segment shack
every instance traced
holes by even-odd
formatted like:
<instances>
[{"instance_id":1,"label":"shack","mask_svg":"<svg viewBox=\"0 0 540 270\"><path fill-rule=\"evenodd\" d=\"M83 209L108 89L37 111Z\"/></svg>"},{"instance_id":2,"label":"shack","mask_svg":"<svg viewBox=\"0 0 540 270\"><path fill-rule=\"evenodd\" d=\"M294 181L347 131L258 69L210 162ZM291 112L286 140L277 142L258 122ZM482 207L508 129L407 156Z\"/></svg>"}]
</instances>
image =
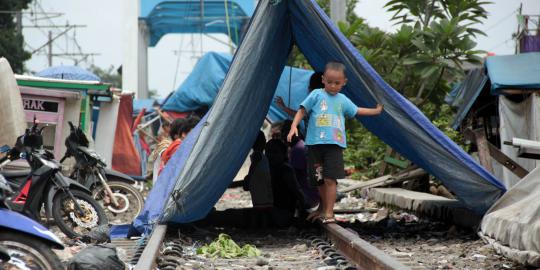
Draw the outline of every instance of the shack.
<instances>
[{"instance_id":1,"label":"shack","mask_svg":"<svg viewBox=\"0 0 540 270\"><path fill-rule=\"evenodd\" d=\"M15 75L16 80L21 94L26 122L32 123L34 117L40 121L40 125L47 125L48 127L43 130L44 147L54 152L56 158L60 159L66 150L63 141L69 134L69 128L68 121L78 124L87 134L91 134L96 124L97 119L92 119L92 108L100 102L109 102L113 99L110 89L110 85L96 81L85 81L56 79L19 75Z\"/></svg>"}]
</instances>

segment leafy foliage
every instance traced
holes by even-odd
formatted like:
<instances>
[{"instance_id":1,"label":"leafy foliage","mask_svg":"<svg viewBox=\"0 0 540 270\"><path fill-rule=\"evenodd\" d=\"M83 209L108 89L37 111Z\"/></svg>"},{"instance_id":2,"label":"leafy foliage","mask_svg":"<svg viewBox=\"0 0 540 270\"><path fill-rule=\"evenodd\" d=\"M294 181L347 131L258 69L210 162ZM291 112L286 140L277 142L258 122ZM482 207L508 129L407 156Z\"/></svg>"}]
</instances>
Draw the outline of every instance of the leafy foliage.
<instances>
[{"instance_id":1,"label":"leafy foliage","mask_svg":"<svg viewBox=\"0 0 540 270\"><path fill-rule=\"evenodd\" d=\"M0 13L0 57L5 57L9 62L12 68L15 73L23 73L23 62L31 57L30 53L24 50L24 40L22 34L16 32L15 16L15 12L26 8L31 1L32 0L2 0L0 3L0 10L5 11L11 11L4 13Z\"/></svg>"},{"instance_id":2,"label":"leafy foliage","mask_svg":"<svg viewBox=\"0 0 540 270\"><path fill-rule=\"evenodd\" d=\"M214 258L215 257L225 258L250 257L255 257L261 255L261 251L254 246L249 244L244 245L242 248L232 240L230 236L222 233L217 237L219 238L207 245L205 245L197 249L197 254L205 255L205 256Z\"/></svg>"},{"instance_id":3,"label":"leafy foliage","mask_svg":"<svg viewBox=\"0 0 540 270\"><path fill-rule=\"evenodd\" d=\"M114 87L118 88L122 88L122 77L120 73L116 71L112 65L109 68L105 69L99 67L94 65L91 65L89 69L90 73L91 72L100 78L101 78L101 81L105 83L109 83Z\"/></svg>"},{"instance_id":4,"label":"leafy foliage","mask_svg":"<svg viewBox=\"0 0 540 270\"><path fill-rule=\"evenodd\" d=\"M478 55L484 52L474 49L476 45L474 41L477 35L485 34L474 26L487 19L487 12L483 7L491 2L476 0L389 0L385 7L394 14L392 19L399 27L395 32L389 33L367 25L363 19L356 16L353 11L358 1L352 0L347 2L347 22L340 22L339 27L341 31L383 78L387 83L414 103L432 120L434 124L456 142L461 142L461 136L450 128L453 113L451 108L442 101L450 88L449 84L461 78L464 74L463 65L468 64L478 64L481 60ZM385 145L372 134L355 121L349 121L347 125L348 147L344 153L346 163L360 169L362 176L371 177L375 175L385 152ZM309 66L306 60L294 47L289 64L301 67ZM329 11L329 0L320 0L319 3L328 14Z\"/></svg>"}]
</instances>

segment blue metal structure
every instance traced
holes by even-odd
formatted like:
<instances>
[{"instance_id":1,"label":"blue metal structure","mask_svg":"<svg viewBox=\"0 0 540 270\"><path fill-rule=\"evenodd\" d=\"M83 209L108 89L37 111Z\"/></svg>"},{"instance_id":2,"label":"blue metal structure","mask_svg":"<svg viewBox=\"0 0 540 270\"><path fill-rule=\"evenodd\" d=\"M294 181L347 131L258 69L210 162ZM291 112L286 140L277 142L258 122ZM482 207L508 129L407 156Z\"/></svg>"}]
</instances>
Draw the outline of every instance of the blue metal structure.
<instances>
[{"instance_id":1,"label":"blue metal structure","mask_svg":"<svg viewBox=\"0 0 540 270\"><path fill-rule=\"evenodd\" d=\"M205 34L219 33L228 35L235 44L239 44L242 32L254 10L254 0L248 0L175 0L171 1L157 0L141 0L140 19L146 22L149 29L150 35L149 46L155 46L163 36L169 33L207 33Z\"/></svg>"}]
</instances>

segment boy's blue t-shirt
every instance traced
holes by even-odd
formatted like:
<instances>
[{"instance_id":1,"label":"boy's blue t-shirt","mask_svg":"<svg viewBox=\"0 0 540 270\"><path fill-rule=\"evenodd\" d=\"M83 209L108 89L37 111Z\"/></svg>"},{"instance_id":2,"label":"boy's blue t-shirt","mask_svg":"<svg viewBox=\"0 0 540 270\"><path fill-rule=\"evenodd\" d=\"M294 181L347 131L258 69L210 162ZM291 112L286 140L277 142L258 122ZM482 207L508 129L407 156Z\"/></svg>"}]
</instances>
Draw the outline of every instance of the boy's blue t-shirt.
<instances>
[{"instance_id":1,"label":"boy's blue t-shirt","mask_svg":"<svg viewBox=\"0 0 540 270\"><path fill-rule=\"evenodd\" d=\"M336 144L345 149L346 147L345 117L355 117L358 107L349 99L344 95L340 93L333 95L328 94L324 89L316 89L310 93L306 99L300 104L309 116L309 120L305 144L307 145L326 144Z\"/></svg>"}]
</instances>

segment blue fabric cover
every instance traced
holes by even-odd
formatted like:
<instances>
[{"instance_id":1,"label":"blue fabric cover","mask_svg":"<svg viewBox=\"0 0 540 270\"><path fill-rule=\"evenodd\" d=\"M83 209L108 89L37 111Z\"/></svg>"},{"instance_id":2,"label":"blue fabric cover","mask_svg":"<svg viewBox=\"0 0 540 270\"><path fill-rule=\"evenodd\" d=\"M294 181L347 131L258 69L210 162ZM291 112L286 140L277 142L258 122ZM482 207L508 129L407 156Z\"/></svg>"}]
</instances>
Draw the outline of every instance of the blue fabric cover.
<instances>
[{"instance_id":1,"label":"blue fabric cover","mask_svg":"<svg viewBox=\"0 0 540 270\"><path fill-rule=\"evenodd\" d=\"M155 111L154 107L155 106L153 105L157 103L155 99L135 99L133 102L133 114L134 116L138 115L143 108L147 109L146 110L146 114L151 113Z\"/></svg>"},{"instance_id":2,"label":"blue fabric cover","mask_svg":"<svg viewBox=\"0 0 540 270\"><path fill-rule=\"evenodd\" d=\"M229 69L232 59L231 55L213 52L209 52L203 56L195 66L190 74L174 93L166 101L161 108L166 111L185 112L197 110L202 107L211 107ZM297 110L300 104L308 94L309 79L313 72L308 70L293 68L287 66L284 70L282 74L276 90L275 97L279 96L283 98L285 105L293 109ZM268 115L269 120L273 122L287 119L287 115L283 111L272 102ZM292 82L290 79L292 74Z\"/></svg>"},{"instance_id":3,"label":"blue fabric cover","mask_svg":"<svg viewBox=\"0 0 540 270\"><path fill-rule=\"evenodd\" d=\"M484 69L479 68L468 71L469 72L462 82L456 85L452 90L445 98L445 102L458 109L457 110L452 127L455 130L457 130L463 120L467 115L473 105L481 93L485 86L488 81L488 77L485 74Z\"/></svg>"},{"instance_id":4,"label":"blue fabric cover","mask_svg":"<svg viewBox=\"0 0 540 270\"><path fill-rule=\"evenodd\" d=\"M313 0L284 0L276 5L276 1L260 0L245 37L235 55L229 71L211 109L195 130L191 132L167 166L149 195L143 212L134 225L143 232L157 222L187 223L204 218L223 194L244 161L254 141L272 101L279 78L285 66L286 60L294 41L315 69L321 70L329 60L343 61L348 70L348 85L342 92L356 104L363 107L374 107L377 102L384 104L385 110L380 116L357 118L372 132L404 156L443 182L468 207L482 214L504 193L504 186L439 130L410 102L387 84L383 80L333 24Z\"/></svg>"},{"instance_id":5,"label":"blue fabric cover","mask_svg":"<svg viewBox=\"0 0 540 270\"><path fill-rule=\"evenodd\" d=\"M503 89L525 89L536 90L540 89L540 52L531 52L514 55L492 56L488 57L485 64L491 84L491 94L500 94Z\"/></svg>"}]
</instances>

